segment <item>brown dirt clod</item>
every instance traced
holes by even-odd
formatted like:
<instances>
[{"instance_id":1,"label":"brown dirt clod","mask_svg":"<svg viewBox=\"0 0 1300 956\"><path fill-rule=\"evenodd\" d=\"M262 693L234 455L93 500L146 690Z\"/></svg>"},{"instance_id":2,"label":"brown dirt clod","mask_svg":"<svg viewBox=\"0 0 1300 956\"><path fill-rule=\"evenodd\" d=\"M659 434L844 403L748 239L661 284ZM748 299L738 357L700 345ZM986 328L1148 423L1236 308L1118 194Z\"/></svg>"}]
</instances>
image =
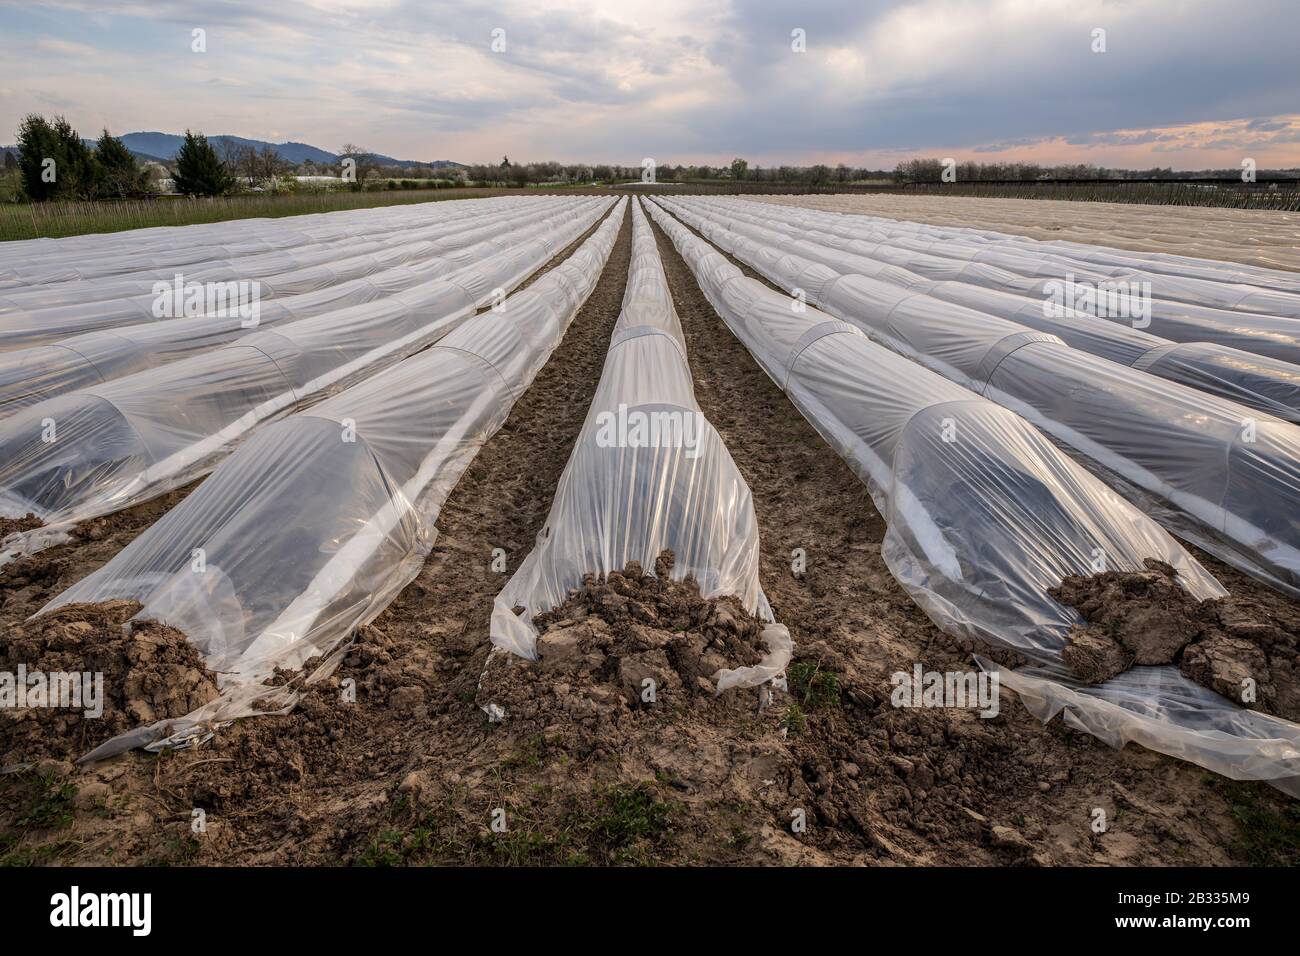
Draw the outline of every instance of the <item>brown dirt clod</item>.
<instances>
[{"instance_id":1,"label":"brown dirt clod","mask_svg":"<svg viewBox=\"0 0 1300 956\"><path fill-rule=\"evenodd\" d=\"M559 719L574 707L574 697L590 703L601 713L643 706L647 680L653 681L655 700L714 696L713 676L721 669L758 664L766 651L761 635L764 623L747 611L734 596L704 599L694 578L671 580L674 554L666 549L655 561L657 575L646 574L639 562L630 562L621 570L602 577L588 573L581 587L571 589L565 603L533 618L539 632L537 666L515 661L509 667L490 667L479 694L484 706L489 702L504 706L507 712L529 718Z\"/></svg>"},{"instance_id":2,"label":"brown dirt clod","mask_svg":"<svg viewBox=\"0 0 1300 956\"><path fill-rule=\"evenodd\" d=\"M1291 720L1300 720L1300 691L1295 688L1300 666L1300 615L1290 608L1235 596L1199 602L1177 583L1175 569L1149 558L1143 572L1110 572L1089 576L1071 576L1049 592L1055 599L1078 610L1088 623L1072 630L1062 656L1076 676L1089 683L1101 683L1135 665L1177 664L1188 678L1242 705ZM1243 691L1253 688L1255 700Z\"/></svg>"},{"instance_id":3,"label":"brown dirt clod","mask_svg":"<svg viewBox=\"0 0 1300 956\"><path fill-rule=\"evenodd\" d=\"M183 633L156 622L140 622L127 631L126 622L141 608L137 602L120 600L96 604L71 604L13 629L0 642L0 670L16 675L21 664L27 675L61 673L102 675L102 715L88 716L86 707L33 706L0 710L0 767L49 758L74 759L113 736L162 719L181 717L217 696L217 683Z\"/></svg>"}]
</instances>

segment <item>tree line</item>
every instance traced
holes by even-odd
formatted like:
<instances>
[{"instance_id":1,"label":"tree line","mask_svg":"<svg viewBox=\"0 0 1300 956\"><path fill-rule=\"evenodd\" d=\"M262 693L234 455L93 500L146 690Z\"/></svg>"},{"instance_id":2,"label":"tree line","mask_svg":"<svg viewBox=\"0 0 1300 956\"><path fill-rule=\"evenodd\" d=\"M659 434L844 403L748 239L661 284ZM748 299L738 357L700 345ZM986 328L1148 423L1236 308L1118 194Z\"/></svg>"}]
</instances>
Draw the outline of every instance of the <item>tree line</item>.
<instances>
[{"instance_id":1,"label":"tree line","mask_svg":"<svg viewBox=\"0 0 1300 956\"><path fill-rule=\"evenodd\" d=\"M288 174L321 175L351 189L462 185L490 187L573 186L653 180L660 182L730 182L821 187L859 183L907 183L1035 181L1048 179L1149 180L1176 176L1170 168L1139 170L1113 169L1087 164L1046 165L1021 162L952 162L930 158L905 159L892 170L826 164L761 166L738 156L726 165L655 163L652 159L637 165L543 162L513 163L507 155L498 163L435 169L422 165L394 165L353 142L341 147L336 163L290 163L270 144L260 149L228 139L215 146L202 134L187 130L181 148L165 170L143 168L123 142L104 129L97 142L90 146L62 115L50 120L32 113L23 119L18 130L17 155L5 152L5 181L17 183L19 195L33 201L145 198L158 194L154 176L170 174L176 192L191 196L216 196L247 189L280 188ZM1233 179L1241 170L1210 170L1196 175ZM1261 179L1288 173L1260 170Z\"/></svg>"},{"instance_id":2,"label":"tree line","mask_svg":"<svg viewBox=\"0 0 1300 956\"><path fill-rule=\"evenodd\" d=\"M1147 169L1122 169L1086 164L1069 164L1047 165L1023 162L991 162L983 163L968 161L946 165L944 159L918 158L900 162L894 170L893 178L900 183L937 183L947 181L959 183L1058 180L1094 180L1137 181L1179 178L1209 178L1229 180L1240 179L1242 167L1193 171L1176 171L1169 167L1155 167ZM1260 178L1295 177L1297 170L1261 170L1257 171ZM946 168L951 168L951 175L945 181L944 174Z\"/></svg>"},{"instance_id":3,"label":"tree line","mask_svg":"<svg viewBox=\"0 0 1300 956\"><path fill-rule=\"evenodd\" d=\"M148 198L158 193L149 171L141 165L124 143L104 129L92 149L62 115L50 120L34 113L23 118L18 130L16 160L6 153L6 168L15 167L22 195L32 201ZM183 145L177 154L171 174L177 192L188 195L212 196L229 192L235 184L235 177L204 136L187 131Z\"/></svg>"}]
</instances>

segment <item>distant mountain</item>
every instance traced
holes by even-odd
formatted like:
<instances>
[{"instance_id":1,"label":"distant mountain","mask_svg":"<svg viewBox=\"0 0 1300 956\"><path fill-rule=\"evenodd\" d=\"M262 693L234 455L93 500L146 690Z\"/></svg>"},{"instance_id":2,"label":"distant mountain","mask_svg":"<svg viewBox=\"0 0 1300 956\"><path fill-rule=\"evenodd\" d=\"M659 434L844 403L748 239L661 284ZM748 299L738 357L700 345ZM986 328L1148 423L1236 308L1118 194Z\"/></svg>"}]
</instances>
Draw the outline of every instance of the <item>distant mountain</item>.
<instances>
[{"instance_id":1,"label":"distant mountain","mask_svg":"<svg viewBox=\"0 0 1300 956\"><path fill-rule=\"evenodd\" d=\"M210 143L220 152L225 145L249 146L260 151L269 145L285 161L297 164L310 160L317 164L330 165L337 164L340 159L339 155L308 144L295 142L275 143L230 135L213 135L208 137ZM163 157L165 161L173 160L185 139L182 135L157 132L132 132L119 137L132 152L153 157ZM373 154L377 162L385 165L416 166L432 169L459 168L462 164L444 160L428 162L422 161L400 160L380 154Z\"/></svg>"}]
</instances>

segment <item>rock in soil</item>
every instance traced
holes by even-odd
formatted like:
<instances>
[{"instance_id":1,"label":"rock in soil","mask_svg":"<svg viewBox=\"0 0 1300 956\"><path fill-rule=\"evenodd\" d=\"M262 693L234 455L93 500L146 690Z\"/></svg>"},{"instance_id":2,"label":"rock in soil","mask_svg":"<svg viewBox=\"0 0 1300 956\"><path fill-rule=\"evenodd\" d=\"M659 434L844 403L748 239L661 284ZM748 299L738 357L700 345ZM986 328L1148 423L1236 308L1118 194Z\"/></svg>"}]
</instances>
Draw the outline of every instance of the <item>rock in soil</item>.
<instances>
[{"instance_id":1,"label":"rock in soil","mask_svg":"<svg viewBox=\"0 0 1300 956\"><path fill-rule=\"evenodd\" d=\"M1144 572L1108 572L1091 576L1071 576L1049 592L1055 599L1080 611L1087 623L1072 629L1061 655L1074 674L1086 683L1101 683L1135 665L1177 664L1185 676L1237 703L1294 721L1300 720L1300 614L1283 605L1271 608L1251 599L1232 596L1199 602L1178 584L1174 568L1149 558Z\"/></svg>"}]
</instances>

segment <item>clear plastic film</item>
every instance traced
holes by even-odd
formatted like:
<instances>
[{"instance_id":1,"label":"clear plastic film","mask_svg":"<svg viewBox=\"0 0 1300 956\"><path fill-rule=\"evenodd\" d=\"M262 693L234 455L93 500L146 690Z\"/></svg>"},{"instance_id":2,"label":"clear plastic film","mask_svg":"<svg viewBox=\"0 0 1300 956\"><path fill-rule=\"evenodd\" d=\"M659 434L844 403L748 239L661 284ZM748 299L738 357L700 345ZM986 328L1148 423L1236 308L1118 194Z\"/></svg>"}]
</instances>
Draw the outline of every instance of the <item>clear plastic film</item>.
<instances>
[{"instance_id":1,"label":"clear plastic film","mask_svg":"<svg viewBox=\"0 0 1300 956\"><path fill-rule=\"evenodd\" d=\"M768 263L764 273L781 288L806 290L809 300L902 355L1015 411L1072 450L1082 461L1167 526L1256 578L1293 594L1300 594L1300 427L1235 403L1069 347L1059 337L863 275L842 274L790 252ZM707 235L746 262L749 243L712 221ZM686 203L666 201L666 208L682 210L687 222L701 221Z\"/></svg>"},{"instance_id":2,"label":"clear plastic film","mask_svg":"<svg viewBox=\"0 0 1300 956\"><path fill-rule=\"evenodd\" d=\"M55 239L38 239L4 243L0 251L0 297L32 287L105 280L151 270L174 271L178 268L294 250L305 246L391 235L409 227L461 217L460 203L431 202L274 218L253 218L206 224L159 227ZM488 209L511 204L507 197L467 200L474 208Z\"/></svg>"},{"instance_id":3,"label":"clear plastic film","mask_svg":"<svg viewBox=\"0 0 1300 956\"><path fill-rule=\"evenodd\" d=\"M346 244L338 245L333 260L264 276L238 275L234 278L209 279L185 269L149 281L125 296L10 312L0 315L0 353L45 344L61 344L64 338L86 332L150 322L167 322L194 315L250 316L255 302L259 311L282 297L296 297L328 290L409 264L418 271L419 265L501 234L503 224L535 217L539 211L548 209L553 213L572 208L580 201L570 197L540 207L530 203L517 208L499 208L480 217L447 225L440 223L405 232L398 243L367 252L357 252ZM230 269L219 269L216 274L229 277Z\"/></svg>"},{"instance_id":4,"label":"clear plastic film","mask_svg":"<svg viewBox=\"0 0 1300 956\"><path fill-rule=\"evenodd\" d=\"M713 224L750 242L729 238L764 275L788 274L789 266L781 260L792 254L829 268L835 273L861 275L1053 334L1073 347L1236 402L1292 422L1300 422L1300 365L1216 342L1172 341L1140 329L1150 321L1145 308L1134 308L1129 327L1067 306L1066 288L1042 290L1037 282L1015 292L963 280L970 266L897 247L876 247L876 252L850 252L841 238L800 224L808 218L800 210L777 206L778 218L766 220L744 211L736 201L691 199L685 205L712 218L700 224L707 236ZM986 280L988 267L979 267ZM769 228L764 221L782 228Z\"/></svg>"},{"instance_id":5,"label":"clear plastic film","mask_svg":"<svg viewBox=\"0 0 1300 956\"><path fill-rule=\"evenodd\" d=\"M141 323L59 338L54 344L0 353L0 418L64 392L92 386L200 353L261 329L381 299L447 275L535 237L549 235L567 222L582 201L571 199L513 214L479 218L474 235L461 237L472 245L446 245L440 254L310 292L260 302L256 314L213 314Z\"/></svg>"},{"instance_id":6,"label":"clear plastic film","mask_svg":"<svg viewBox=\"0 0 1300 956\"><path fill-rule=\"evenodd\" d=\"M68 525L152 498L202 475L259 425L297 410L376 373L442 338L505 290L512 289L605 214L611 200L590 199L551 231L448 275L377 301L262 330L214 351L36 404L0 422L0 513L17 517L30 513L42 518L45 527L8 536L0 560L41 548Z\"/></svg>"},{"instance_id":7,"label":"clear plastic film","mask_svg":"<svg viewBox=\"0 0 1300 956\"><path fill-rule=\"evenodd\" d=\"M838 233L895 242L916 251L931 252L944 258L988 265L1029 278L1064 280L1068 275L1089 282L1108 280L1150 284L1157 298L1215 308L1280 317L1300 318L1300 280L1294 273L1205 260L1193 260L1156 253L1141 256L1077 244L1066 246L998 236L989 232L979 237L958 229L868 217L850 216L809 211L809 215Z\"/></svg>"},{"instance_id":8,"label":"clear plastic film","mask_svg":"<svg viewBox=\"0 0 1300 956\"><path fill-rule=\"evenodd\" d=\"M1143 290L1140 277L1125 285L1111 285L1117 296L1098 296L1099 283L1117 281L1115 276L1078 269L1050 279L1024 275L988 262L945 256L943 243L916 243L862 224L861 218L763 203L695 198L689 200L694 208L708 208L732 218L731 228L743 221L780 231L798 229L804 238L781 248L807 256L815 250L798 245L805 241L876 261L875 270L892 264L939 283L961 283L1024 296L1041 303L1049 298L1069 302L1074 311L1084 311L1109 324L1132 325L1134 308L1140 308L1141 329L1172 342L1208 342L1300 365L1300 319L1171 300L1161 296L1163 278L1150 278L1150 290ZM851 268L839 269L836 263L826 260L836 270L875 276L856 259ZM879 275L887 281L898 281L898 276Z\"/></svg>"},{"instance_id":9,"label":"clear plastic film","mask_svg":"<svg viewBox=\"0 0 1300 956\"><path fill-rule=\"evenodd\" d=\"M801 412L867 485L888 525L881 552L899 583L936 624L948 633L1011 648L1034 661L1028 668L1002 674L1002 683L1025 692L1027 705L1044 720L1065 708L1069 722L1117 746L1130 740L1236 778L1261 779L1300 795L1300 726L1246 710L1189 682L1172 666L1129 673L1096 687L1084 687L1065 673L1058 656L1066 635L1080 618L1046 593L1067 575L1095 573L1099 554L1109 570L1140 570L1146 557L1168 562L1191 594L1202 599L1224 596L1224 589L1169 534L1062 452L1021 417L869 340L859 329L750 280L710 246L652 205L652 214L672 239L721 317Z\"/></svg>"},{"instance_id":10,"label":"clear plastic film","mask_svg":"<svg viewBox=\"0 0 1300 956\"><path fill-rule=\"evenodd\" d=\"M479 313L431 348L254 435L189 496L101 568L54 599L41 613L66 604L130 598L144 605L133 620L160 620L183 631L221 678L221 697L184 718L145 728L111 741L89 756L96 759L132 746L173 744L204 735L221 722L293 704L297 690L264 684L276 668L295 670L315 655L325 655L308 682L327 677L353 628L374 618L416 576L434 542L439 510L478 450L496 432L563 336L573 316L595 286L619 232L625 205L619 205L573 255L493 310ZM202 555L202 570L195 571L195 550Z\"/></svg>"},{"instance_id":11,"label":"clear plastic film","mask_svg":"<svg viewBox=\"0 0 1300 956\"><path fill-rule=\"evenodd\" d=\"M0 314L91 301L103 302L150 292L157 280L171 281L179 270L194 281L211 281L260 279L400 246L414 241L412 235L437 226L444 235L456 227L472 227L473 223L507 206L501 199L489 200L468 200L463 208L452 202L415 216L394 216L388 220L376 220L375 228L369 230L361 222L355 234L345 238L302 244L244 256L207 259L176 268L147 268L102 278L38 284L25 289L0 290Z\"/></svg>"},{"instance_id":12,"label":"clear plastic film","mask_svg":"<svg viewBox=\"0 0 1300 956\"><path fill-rule=\"evenodd\" d=\"M721 671L713 677L719 692L737 686L756 686L783 673L793 649L788 630L775 622L758 578L759 534L751 494L721 439L703 415L695 399L684 340L652 232L638 205L634 202L632 259L623 304L593 401L560 481L546 522L532 550L495 600L490 633L495 646L525 658L536 659L535 615L559 605L589 572L604 575L635 561L649 570L665 548L674 551L673 578L695 577L705 598L734 594L750 612L769 622L762 634L769 651L758 665Z\"/></svg>"}]
</instances>

